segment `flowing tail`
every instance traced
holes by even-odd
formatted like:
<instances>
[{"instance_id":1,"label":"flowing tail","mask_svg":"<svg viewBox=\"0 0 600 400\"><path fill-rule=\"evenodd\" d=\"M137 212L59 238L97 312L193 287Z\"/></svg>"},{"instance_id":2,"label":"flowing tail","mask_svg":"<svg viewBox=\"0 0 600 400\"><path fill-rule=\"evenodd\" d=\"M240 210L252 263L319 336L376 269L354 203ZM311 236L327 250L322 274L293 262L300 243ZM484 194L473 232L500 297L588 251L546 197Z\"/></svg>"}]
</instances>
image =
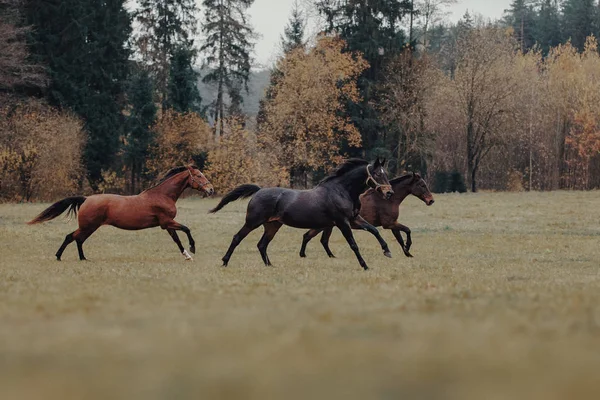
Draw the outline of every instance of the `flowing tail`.
<instances>
[{"instance_id":1,"label":"flowing tail","mask_svg":"<svg viewBox=\"0 0 600 400\"><path fill-rule=\"evenodd\" d=\"M29 225L43 222L51 220L62 214L66 210L68 209L67 215L74 215L76 216L79 209L86 199L86 196L72 196L59 201L53 204L42 212L36 217L28 223Z\"/></svg>"},{"instance_id":2,"label":"flowing tail","mask_svg":"<svg viewBox=\"0 0 600 400\"><path fill-rule=\"evenodd\" d=\"M239 186L228 193L223 197L217 206L209 211L209 213L214 213L222 209L224 206L233 201L243 198L251 197L253 195L261 189L259 186L251 184L245 184Z\"/></svg>"}]
</instances>

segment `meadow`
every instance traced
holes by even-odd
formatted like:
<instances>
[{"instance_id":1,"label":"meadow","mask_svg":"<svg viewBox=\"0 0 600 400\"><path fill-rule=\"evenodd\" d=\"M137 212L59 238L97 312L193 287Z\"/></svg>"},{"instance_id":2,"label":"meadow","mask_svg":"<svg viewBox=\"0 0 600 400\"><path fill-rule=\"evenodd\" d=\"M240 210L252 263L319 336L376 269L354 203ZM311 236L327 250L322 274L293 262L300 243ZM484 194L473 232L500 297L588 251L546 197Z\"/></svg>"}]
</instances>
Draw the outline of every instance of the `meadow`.
<instances>
[{"instance_id":1,"label":"meadow","mask_svg":"<svg viewBox=\"0 0 600 400\"><path fill-rule=\"evenodd\" d=\"M77 223L60 219L33 227L24 224L48 204L0 204L0 398L5 399L239 399L353 398L374 399L572 399L597 398L600 388L600 192L438 194L431 208L411 197L402 205L400 221L413 229L413 258L405 258L389 230L383 233L395 257L385 259L375 239L366 232L354 232L370 271L362 271L339 231L334 231L330 245L337 258L329 260L316 239L309 244L306 260L297 257L303 231L284 227L268 248L273 267L264 267L256 247L263 229L256 230L238 247L226 269L219 262L244 218L246 201L238 202L211 216L206 212L217 200L190 198L179 201L178 221L190 227L198 245L194 262L185 262L167 233L159 229L131 233L104 226L84 244L88 262L79 262L74 244L67 249L60 263L53 256L66 234L74 230Z\"/></svg>"}]
</instances>

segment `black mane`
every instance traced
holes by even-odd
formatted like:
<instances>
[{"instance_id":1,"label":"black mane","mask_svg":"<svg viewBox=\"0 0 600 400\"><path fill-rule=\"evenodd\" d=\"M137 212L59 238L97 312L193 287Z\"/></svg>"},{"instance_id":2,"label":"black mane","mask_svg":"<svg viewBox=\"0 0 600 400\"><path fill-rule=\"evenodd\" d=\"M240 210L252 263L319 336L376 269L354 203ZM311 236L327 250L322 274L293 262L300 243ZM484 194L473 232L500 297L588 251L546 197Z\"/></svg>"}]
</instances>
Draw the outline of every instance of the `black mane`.
<instances>
[{"instance_id":1,"label":"black mane","mask_svg":"<svg viewBox=\"0 0 600 400\"><path fill-rule=\"evenodd\" d=\"M393 185L397 183L399 183L407 179L412 178L415 176L413 173L410 173L399 177L397 177L389 181L391 185Z\"/></svg>"},{"instance_id":2,"label":"black mane","mask_svg":"<svg viewBox=\"0 0 600 400\"><path fill-rule=\"evenodd\" d=\"M333 172L333 174L325 178L319 182L319 185L328 182L333 179L344 175L351 171L360 166L365 166L369 164L369 162L363 159L355 158L348 159Z\"/></svg>"},{"instance_id":3,"label":"black mane","mask_svg":"<svg viewBox=\"0 0 600 400\"><path fill-rule=\"evenodd\" d=\"M155 184L147 189L145 190L149 190L158 186L165 182L167 180L175 175L180 173L188 169L188 167L186 166L181 166L179 167L175 167L171 169ZM199 169L194 165L190 167L195 169Z\"/></svg>"}]
</instances>

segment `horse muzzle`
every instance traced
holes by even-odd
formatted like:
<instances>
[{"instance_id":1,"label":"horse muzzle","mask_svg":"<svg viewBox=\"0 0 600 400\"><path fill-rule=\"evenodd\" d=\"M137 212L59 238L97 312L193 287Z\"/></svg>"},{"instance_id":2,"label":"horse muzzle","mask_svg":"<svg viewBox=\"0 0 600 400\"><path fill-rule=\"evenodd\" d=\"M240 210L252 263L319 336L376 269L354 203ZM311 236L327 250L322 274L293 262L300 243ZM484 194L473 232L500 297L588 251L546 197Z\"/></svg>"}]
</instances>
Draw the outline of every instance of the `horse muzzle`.
<instances>
[{"instance_id":1,"label":"horse muzzle","mask_svg":"<svg viewBox=\"0 0 600 400\"><path fill-rule=\"evenodd\" d=\"M386 185L383 185L379 186L379 189L385 199L388 200L394 195L394 191L391 188L391 186Z\"/></svg>"},{"instance_id":2,"label":"horse muzzle","mask_svg":"<svg viewBox=\"0 0 600 400\"><path fill-rule=\"evenodd\" d=\"M425 198L424 201L427 206L429 206L433 205L435 201L434 201L433 197L427 197L429 198Z\"/></svg>"},{"instance_id":3,"label":"horse muzzle","mask_svg":"<svg viewBox=\"0 0 600 400\"><path fill-rule=\"evenodd\" d=\"M209 196L213 195L215 192L213 187L212 184L209 184L203 187L202 186L202 190Z\"/></svg>"}]
</instances>

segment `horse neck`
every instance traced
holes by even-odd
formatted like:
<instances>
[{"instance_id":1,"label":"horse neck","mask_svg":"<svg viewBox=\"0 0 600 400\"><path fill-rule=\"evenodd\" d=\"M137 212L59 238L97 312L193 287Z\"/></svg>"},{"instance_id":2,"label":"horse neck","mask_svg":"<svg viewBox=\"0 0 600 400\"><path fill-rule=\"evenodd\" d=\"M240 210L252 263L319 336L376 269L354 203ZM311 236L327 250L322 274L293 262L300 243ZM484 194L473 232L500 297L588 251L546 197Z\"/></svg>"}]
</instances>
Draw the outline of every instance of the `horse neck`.
<instances>
[{"instance_id":1,"label":"horse neck","mask_svg":"<svg viewBox=\"0 0 600 400\"><path fill-rule=\"evenodd\" d=\"M410 177L409 179L398 182L391 186L394 194L391 200L400 204L411 192L411 181Z\"/></svg>"},{"instance_id":2,"label":"horse neck","mask_svg":"<svg viewBox=\"0 0 600 400\"><path fill-rule=\"evenodd\" d=\"M353 201L358 201L359 197L364 191L366 187L367 174L366 165L365 166L361 166L347 173L340 177L337 181L340 186L344 187L350 196Z\"/></svg>"},{"instance_id":3,"label":"horse neck","mask_svg":"<svg viewBox=\"0 0 600 400\"><path fill-rule=\"evenodd\" d=\"M167 197L176 202L188 185L187 174L190 172L185 171L180 173L173 176L157 186L149 190L148 192L155 195L162 195Z\"/></svg>"}]
</instances>

